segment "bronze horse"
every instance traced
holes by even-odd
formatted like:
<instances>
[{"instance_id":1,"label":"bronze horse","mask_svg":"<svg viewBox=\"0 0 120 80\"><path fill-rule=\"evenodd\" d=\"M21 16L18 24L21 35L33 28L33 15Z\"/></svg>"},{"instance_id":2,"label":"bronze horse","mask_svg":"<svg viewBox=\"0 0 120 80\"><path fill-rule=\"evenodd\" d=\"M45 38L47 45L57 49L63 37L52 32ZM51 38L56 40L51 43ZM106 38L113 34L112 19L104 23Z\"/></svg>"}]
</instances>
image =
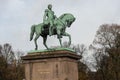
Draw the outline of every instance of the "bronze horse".
<instances>
[{"instance_id":1,"label":"bronze horse","mask_svg":"<svg viewBox=\"0 0 120 80\"><path fill-rule=\"evenodd\" d=\"M61 15L59 18L55 19L54 24L54 28L51 30L53 30L53 34L51 35L57 35L57 37L59 40L61 46L62 48L62 41L61 40L62 36L68 36L69 38L69 47L71 43L71 38L70 34L66 33L65 30L66 32L66 27L70 27L73 22L75 21L75 17L71 14L70 13L66 13L66 14ZM47 45L46 46L47 35L49 35L49 25L50 24L46 25L42 23L41 23L37 25L32 25L31 29L30 38L30 42L33 38L35 32L36 35L34 39L35 46L35 50L37 50L38 49L37 40L39 37L39 36L43 37L43 43L46 48L49 49Z\"/></svg>"}]
</instances>

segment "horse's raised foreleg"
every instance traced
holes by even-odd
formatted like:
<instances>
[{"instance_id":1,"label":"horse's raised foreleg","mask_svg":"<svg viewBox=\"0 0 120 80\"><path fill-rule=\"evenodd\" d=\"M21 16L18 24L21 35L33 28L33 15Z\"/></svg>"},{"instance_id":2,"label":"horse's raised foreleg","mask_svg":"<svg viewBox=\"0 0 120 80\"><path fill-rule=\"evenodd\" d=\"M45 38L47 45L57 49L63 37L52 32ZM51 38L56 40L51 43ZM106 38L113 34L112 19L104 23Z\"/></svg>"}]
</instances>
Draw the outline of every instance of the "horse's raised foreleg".
<instances>
[{"instance_id":1,"label":"horse's raised foreleg","mask_svg":"<svg viewBox=\"0 0 120 80\"><path fill-rule=\"evenodd\" d=\"M34 40L35 46L35 50L37 50L38 49L37 40L38 39L40 35L36 35L35 39Z\"/></svg>"},{"instance_id":2,"label":"horse's raised foreleg","mask_svg":"<svg viewBox=\"0 0 120 80\"><path fill-rule=\"evenodd\" d=\"M71 35L67 33L64 33L63 36L68 36L69 37L69 41L68 46L72 45L71 44Z\"/></svg>"},{"instance_id":3,"label":"horse's raised foreleg","mask_svg":"<svg viewBox=\"0 0 120 80\"><path fill-rule=\"evenodd\" d=\"M46 46L47 36L44 36L43 39L43 43L46 48L49 49L47 45Z\"/></svg>"}]
</instances>

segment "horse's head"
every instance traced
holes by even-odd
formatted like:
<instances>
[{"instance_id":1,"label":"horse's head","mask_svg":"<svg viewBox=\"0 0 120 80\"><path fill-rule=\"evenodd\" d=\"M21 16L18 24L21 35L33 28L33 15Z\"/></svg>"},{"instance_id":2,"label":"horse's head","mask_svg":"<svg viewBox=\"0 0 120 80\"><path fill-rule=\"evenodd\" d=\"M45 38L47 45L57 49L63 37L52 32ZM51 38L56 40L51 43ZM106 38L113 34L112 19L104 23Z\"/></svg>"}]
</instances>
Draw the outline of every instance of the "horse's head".
<instances>
[{"instance_id":1,"label":"horse's head","mask_svg":"<svg viewBox=\"0 0 120 80\"><path fill-rule=\"evenodd\" d=\"M73 22L75 21L75 17L71 14L69 13L65 13L67 14L64 14L61 16L60 17L61 20L65 22L63 23L65 23L67 27L70 27Z\"/></svg>"},{"instance_id":2,"label":"horse's head","mask_svg":"<svg viewBox=\"0 0 120 80\"><path fill-rule=\"evenodd\" d=\"M67 26L70 27L71 25L75 20L75 18L69 18L66 22Z\"/></svg>"}]
</instances>

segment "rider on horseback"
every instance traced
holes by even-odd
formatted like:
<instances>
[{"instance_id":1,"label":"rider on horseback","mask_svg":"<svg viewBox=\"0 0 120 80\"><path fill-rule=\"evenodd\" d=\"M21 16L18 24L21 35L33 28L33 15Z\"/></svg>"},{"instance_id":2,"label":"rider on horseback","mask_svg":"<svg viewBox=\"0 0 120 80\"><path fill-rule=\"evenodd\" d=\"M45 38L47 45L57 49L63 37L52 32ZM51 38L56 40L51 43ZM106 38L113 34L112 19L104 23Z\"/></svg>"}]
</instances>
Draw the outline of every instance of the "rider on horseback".
<instances>
[{"instance_id":1,"label":"rider on horseback","mask_svg":"<svg viewBox=\"0 0 120 80\"><path fill-rule=\"evenodd\" d=\"M49 23L49 35L50 37L53 33L53 29L54 21L56 17L54 14L54 11L52 11L52 5L50 3L48 6L48 9L45 10L45 13L43 19L43 23L44 25L48 25Z\"/></svg>"}]
</instances>

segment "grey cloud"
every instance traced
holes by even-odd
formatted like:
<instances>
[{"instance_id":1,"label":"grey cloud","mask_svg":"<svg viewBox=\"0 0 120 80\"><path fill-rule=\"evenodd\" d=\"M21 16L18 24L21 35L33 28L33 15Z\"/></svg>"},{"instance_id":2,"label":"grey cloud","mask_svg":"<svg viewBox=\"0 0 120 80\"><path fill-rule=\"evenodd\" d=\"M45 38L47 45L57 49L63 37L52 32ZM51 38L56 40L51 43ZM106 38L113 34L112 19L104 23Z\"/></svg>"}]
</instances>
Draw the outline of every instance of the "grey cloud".
<instances>
[{"instance_id":1,"label":"grey cloud","mask_svg":"<svg viewBox=\"0 0 120 80\"><path fill-rule=\"evenodd\" d=\"M96 32L96 31L101 24L108 23L118 23L119 25L120 17L120 10L119 12L120 7L120 5L119 7L120 1L118 0L76 0L34 0L1 0L0 3L0 29L0 36L1 38L0 43L10 42L15 48L15 49L30 50L34 48L34 44L33 42L29 42L29 38L30 28L32 24L37 24L41 22L43 17L44 11L49 3L53 4L53 10L54 10L56 15L59 16L64 13L71 13L76 17L76 21L73 23L71 27L67 29L67 32L71 34L72 38L72 43L76 44L80 44L83 43L87 45L89 45L92 41ZM47 42L49 46L59 44L57 38L55 37L50 37L52 38L48 38L48 42ZM42 44L42 39L41 37L38 41L39 45L40 43L40 48L44 48L44 46ZM69 39L64 37L63 40L67 40ZM76 35L76 34L79 36L78 38ZM54 43L53 41L54 39Z\"/></svg>"}]
</instances>

